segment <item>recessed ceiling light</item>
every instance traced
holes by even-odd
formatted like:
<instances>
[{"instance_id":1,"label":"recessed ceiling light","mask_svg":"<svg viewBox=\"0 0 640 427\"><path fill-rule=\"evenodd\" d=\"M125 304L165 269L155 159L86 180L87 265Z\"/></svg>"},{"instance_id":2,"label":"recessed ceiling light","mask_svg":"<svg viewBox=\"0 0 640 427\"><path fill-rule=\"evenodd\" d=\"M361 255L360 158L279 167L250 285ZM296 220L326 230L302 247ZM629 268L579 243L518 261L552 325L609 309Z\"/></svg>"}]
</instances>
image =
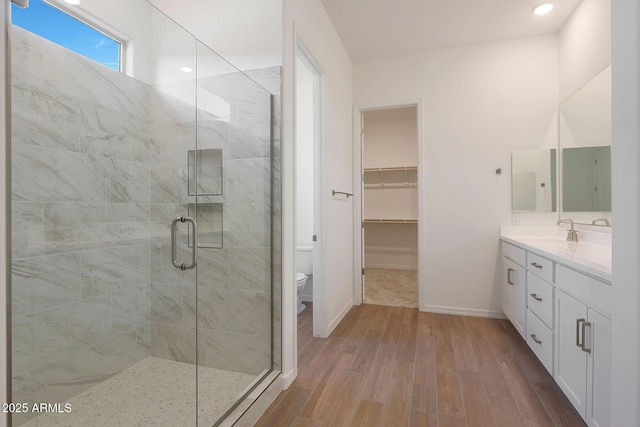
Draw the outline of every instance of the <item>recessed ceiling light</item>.
<instances>
[{"instance_id":1,"label":"recessed ceiling light","mask_svg":"<svg viewBox=\"0 0 640 427\"><path fill-rule=\"evenodd\" d=\"M63 0L67 3L71 5L79 5L81 2L81 0Z\"/></svg>"},{"instance_id":2,"label":"recessed ceiling light","mask_svg":"<svg viewBox=\"0 0 640 427\"><path fill-rule=\"evenodd\" d=\"M181 71L186 72L184 73L189 73L193 71L193 69L189 67L188 67L184 66L186 67L181 67Z\"/></svg>"},{"instance_id":3,"label":"recessed ceiling light","mask_svg":"<svg viewBox=\"0 0 640 427\"><path fill-rule=\"evenodd\" d=\"M543 15L549 13L554 7L554 5L550 3L544 3L538 5L533 9L533 13L537 15Z\"/></svg>"}]
</instances>

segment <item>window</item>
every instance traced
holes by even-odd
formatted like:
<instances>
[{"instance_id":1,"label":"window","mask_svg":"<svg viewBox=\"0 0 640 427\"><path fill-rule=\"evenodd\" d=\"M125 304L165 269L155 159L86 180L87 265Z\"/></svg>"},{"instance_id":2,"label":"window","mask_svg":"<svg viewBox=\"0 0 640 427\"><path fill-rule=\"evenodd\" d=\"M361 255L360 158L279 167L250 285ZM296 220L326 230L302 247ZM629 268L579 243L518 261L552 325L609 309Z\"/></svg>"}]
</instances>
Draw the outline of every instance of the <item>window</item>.
<instances>
[{"instance_id":1,"label":"window","mask_svg":"<svg viewBox=\"0 0 640 427\"><path fill-rule=\"evenodd\" d=\"M122 43L110 36L88 24L79 20L60 9L42 0L29 0L29 8L23 9L12 3L12 20L13 24L38 35L75 52L115 70L122 71Z\"/></svg>"}]
</instances>

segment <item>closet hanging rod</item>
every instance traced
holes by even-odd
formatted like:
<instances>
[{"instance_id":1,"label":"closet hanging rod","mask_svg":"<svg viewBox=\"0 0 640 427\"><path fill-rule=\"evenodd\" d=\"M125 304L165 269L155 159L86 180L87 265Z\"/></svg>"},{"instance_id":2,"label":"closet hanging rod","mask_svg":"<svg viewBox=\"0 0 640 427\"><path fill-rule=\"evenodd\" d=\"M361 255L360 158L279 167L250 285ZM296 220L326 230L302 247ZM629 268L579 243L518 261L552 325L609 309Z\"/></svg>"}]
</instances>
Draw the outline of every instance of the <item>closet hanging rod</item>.
<instances>
[{"instance_id":1,"label":"closet hanging rod","mask_svg":"<svg viewBox=\"0 0 640 427\"><path fill-rule=\"evenodd\" d=\"M417 220L413 220L383 219L366 219L362 222L367 223L389 224L417 224L418 222Z\"/></svg>"},{"instance_id":2,"label":"closet hanging rod","mask_svg":"<svg viewBox=\"0 0 640 427\"><path fill-rule=\"evenodd\" d=\"M364 168L364 172L374 172L395 171L417 171L417 167L413 166L408 166L410 167L397 167L375 168Z\"/></svg>"},{"instance_id":3,"label":"closet hanging rod","mask_svg":"<svg viewBox=\"0 0 640 427\"><path fill-rule=\"evenodd\" d=\"M333 190L332 191L332 195L335 196L337 194L341 194L345 195L348 199L348 197L352 197L354 195L351 193L344 192Z\"/></svg>"}]
</instances>

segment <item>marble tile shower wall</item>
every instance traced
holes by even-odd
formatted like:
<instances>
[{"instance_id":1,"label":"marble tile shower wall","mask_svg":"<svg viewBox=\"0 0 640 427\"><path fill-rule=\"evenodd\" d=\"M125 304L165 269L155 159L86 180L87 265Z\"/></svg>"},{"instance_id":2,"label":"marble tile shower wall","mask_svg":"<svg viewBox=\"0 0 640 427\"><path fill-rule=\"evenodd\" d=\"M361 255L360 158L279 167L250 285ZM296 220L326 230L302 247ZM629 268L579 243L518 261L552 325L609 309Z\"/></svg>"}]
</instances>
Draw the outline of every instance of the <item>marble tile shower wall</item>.
<instances>
[{"instance_id":1,"label":"marble tile shower wall","mask_svg":"<svg viewBox=\"0 0 640 427\"><path fill-rule=\"evenodd\" d=\"M187 151L195 148L196 136L198 149L223 149L223 196L198 196L198 204L223 203L224 228L222 249L200 248L198 253L197 290L197 320L196 303L195 271L182 272L165 263L170 249L166 235L152 241L152 280L151 293L152 355L193 364L196 359L196 332L198 341L198 363L205 366L255 374L271 367L271 158L271 95L240 72L198 80L199 103L197 127L188 107L165 94L176 93L176 89L151 91L158 101L151 113L152 225L158 218L165 222L175 216L186 214L193 197L187 195ZM179 246L180 259L189 259L188 248L184 234ZM219 109L207 104L213 100L218 108L222 102L229 114L217 115ZM162 153L176 153L178 156L164 157ZM180 176L179 185L175 185L175 176Z\"/></svg>"},{"instance_id":2,"label":"marble tile shower wall","mask_svg":"<svg viewBox=\"0 0 640 427\"><path fill-rule=\"evenodd\" d=\"M150 353L150 271L149 214L151 172L149 163L148 88L135 80L90 61L19 28L12 28L12 143L13 267L12 290L14 400L18 401L61 402L147 357Z\"/></svg>"}]
</instances>

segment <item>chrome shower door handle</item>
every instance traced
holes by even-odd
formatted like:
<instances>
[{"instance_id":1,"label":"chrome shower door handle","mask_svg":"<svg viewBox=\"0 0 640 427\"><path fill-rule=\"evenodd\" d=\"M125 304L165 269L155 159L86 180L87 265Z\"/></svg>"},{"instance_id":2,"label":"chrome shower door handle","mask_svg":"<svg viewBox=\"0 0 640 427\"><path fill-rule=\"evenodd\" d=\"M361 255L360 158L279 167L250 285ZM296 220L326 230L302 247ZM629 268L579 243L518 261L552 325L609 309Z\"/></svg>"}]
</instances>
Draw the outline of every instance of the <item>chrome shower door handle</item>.
<instances>
[{"instance_id":1,"label":"chrome shower door handle","mask_svg":"<svg viewBox=\"0 0 640 427\"><path fill-rule=\"evenodd\" d=\"M183 270L192 269L196 266L197 262L197 225L194 219L190 217L181 216L174 219L171 225L171 252L172 262L175 267ZM192 225L193 240L191 264L179 263L177 259L177 249L176 226L178 222L182 223L187 222Z\"/></svg>"}]
</instances>

